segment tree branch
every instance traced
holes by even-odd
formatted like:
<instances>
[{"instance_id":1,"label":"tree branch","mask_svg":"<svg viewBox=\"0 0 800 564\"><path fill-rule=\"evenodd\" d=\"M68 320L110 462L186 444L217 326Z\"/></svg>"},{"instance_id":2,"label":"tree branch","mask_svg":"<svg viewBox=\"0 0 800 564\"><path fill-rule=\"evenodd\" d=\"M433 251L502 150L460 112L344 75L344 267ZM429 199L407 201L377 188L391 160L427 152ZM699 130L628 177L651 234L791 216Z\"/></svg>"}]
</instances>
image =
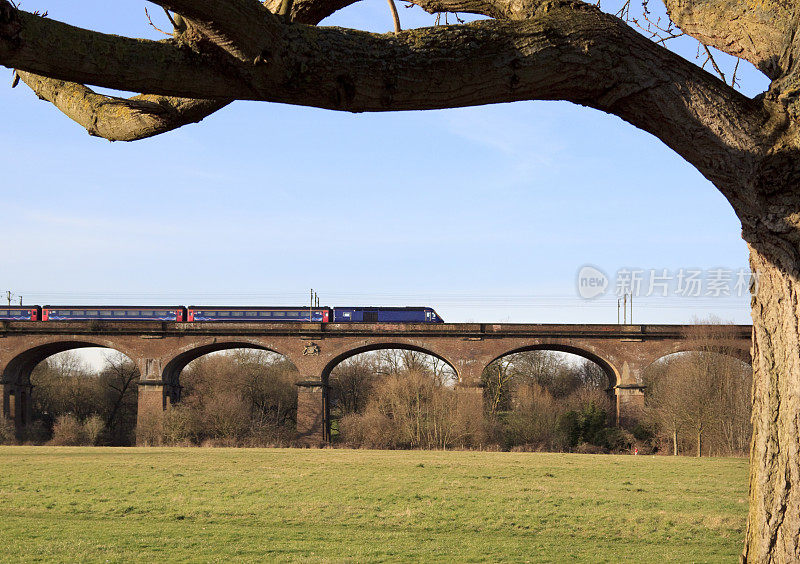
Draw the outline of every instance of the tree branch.
<instances>
[{"instance_id":1,"label":"tree branch","mask_svg":"<svg viewBox=\"0 0 800 564\"><path fill-rule=\"evenodd\" d=\"M419 29L384 35L342 29L280 24L270 49L272 56L266 64L256 65L232 59L200 54L180 45L108 36L18 12L19 32L12 37L0 27L0 64L71 81L177 97L261 100L356 112L446 108L522 100L566 100L612 113L657 136L719 186L741 186L742 156L752 154L769 116L762 107L687 61L643 37L616 18L582 3L565 8L560 2L540 10L533 18L518 22L485 21L464 25Z\"/></svg>"},{"instance_id":2,"label":"tree branch","mask_svg":"<svg viewBox=\"0 0 800 564\"><path fill-rule=\"evenodd\" d=\"M211 100L191 99L152 95L142 95L127 99L101 95L80 84L53 79L22 71L17 71L20 77L39 97L52 103L66 115L81 125L92 135L115 141L129 141L142 139L172 130L187 124L198 122L228 104L230 100Z\"/></svg>"},{"instance_id":3,"label":"tree branch","mask_svg":"<svg viewBox=\"0 0 800 564\"><path fill-rule=\"evenodd\" d=\"M316 25L322 20L336 12L361 0L294 0L292 4L291 15L290 21L310 25ZM275 13L279 10L282 0L266 0L263 5L272 12Z\"/></svg>"},{"instance_id":4,"label":"tree branch","mask_svg":"<svg viewBox=\"0 0 800 564\"><path fill-rule=\"evenodd\" d=\"M250 62L262 54L263 50L274 43L280 27L279 19L257 0L149 0L167 9L179 13L191 21L205 37L230 54L243 61Z\"/></svg>"},{"instance_id":5,"label":"tree branch","mask_svg":"<svg viewBox=\"0 0 800 564\"><path fill-rule=\"evenodd\" d=\"M770 78L776 78L786 70L781 68L779 62L787 48L786 38L792 19L792 2L785 0L760 0L756 2L749 0L663 0L670 17L682 30L706 45L712 46L724 52L751 62Z\"/></svg>"}]
</instances>

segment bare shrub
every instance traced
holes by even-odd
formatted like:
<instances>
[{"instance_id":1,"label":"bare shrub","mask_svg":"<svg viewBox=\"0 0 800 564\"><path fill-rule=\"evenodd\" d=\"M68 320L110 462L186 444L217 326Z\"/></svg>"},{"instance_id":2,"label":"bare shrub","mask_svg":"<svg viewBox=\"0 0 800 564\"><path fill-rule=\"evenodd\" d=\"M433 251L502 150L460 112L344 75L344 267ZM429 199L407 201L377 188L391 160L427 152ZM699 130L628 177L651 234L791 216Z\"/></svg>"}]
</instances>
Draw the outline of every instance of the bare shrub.
<instances>
[{"instance_id":1,"label":"bare shrub","mask_svg":"<svg viewBox=\"0 0 800 564\"><path fill-rule=\"evenodd\" d=\"M441 380L425 372L408 370L401 373L386 376L371 397L363 413L346 415L340 422L340 433L345 443L355 446L374 448L436 448L440 449L480 445L485 442L486 432L482 424L482 410L480 400L472 408L459 392L443 384Z\"/></svg>"},{"instance_id":2,"label":"bare shrub","mask_svg":"<svg viewBox=\"0 0 800 564\"><path fill-rule=\"evenodd\" d=\"M353 413L343 416L339 423L340 434L343 443L352 447L392 449L397 447L397 437L398 433L393 419L381 412L376 405L368 405L363 413Z\"/></svg>"},{"instance_id":3,"label":"bare shrub","mask_svg":"<svg viewBox=\"0 0 800 564\"><path fill-rule=\"evenodd\" d=\"M195 419L195 415L188 406L178 405L169 408L163 413L161 429L162 436L161 440L164 444L178 446L188 445L192 444L196 431L197 425Z\"/></svg>"},{"instance_id":4,"label":"bare shrub","mask_svg":"<svg viewBox=\"0 0 800 564\"><path fill-rule=\"evenodd\" d=\"M241 442L239 446L252 447L284 447L293 446L295 437L295 434L293 430L284 426L272 423L262 422L253 422L247 434Z\"/></svg>"},{"instance_id":5,"label":"bare shrub","mask_svg":"<svg viewBox=\"0 0 800 564\"><path fill-rule=\"evenodd\" d=\"M27 445L41 445L47 443L51 437L51 430L46 426L44 422L40 420L36 420L29 423L22 428L20 435L20 443Z\"/></svg>"},{"instance_id":6,"label":"bare shrub","mask_svg":"<svg viewBox=\"0 0 800 564\"><path fill-rule=\"evenodd\" d=\"M600 446L585 442L581 442L574 450L574 452L580 454L603 454L608 453L608 450Z\"/></svg>"},{"instance_id":7,"label":"bare shrub","mask_svg":"<svg viewBox=\"0 0 800 564\"><path fill-rule=\"evenodd\" d=\"M14 422L4 416L0 416L0 444L5 445L16 444L17 441L16 436L16 428Z\"/></svg>"},{"instance_id":8,"label":"bare shrub","mask_svg":"<svg viewBox=\"0 0 800 564\"><path fill-rule=\"evenodd\" d=\"M532 450L548 450L552 448L557 422L561 409L548 390L543 386L535 382L517 386L513 400L513 409L506 417L506 442L508 447L523 445L529 445Z\"/></svg>"},{"instance_id":9,"label":"bare shrub","mask_svg":"<svg viewBox=\"0 0 800 564\"><path fill-rule=\"evenodd\" d=\"M153 408L145 411L140 409L141 417L139 418L136 429L136 444L140 446L160 446L164 444L164 424L167 416L165 412L158 408Z\"/></svg>"},{"instance_id":10,"label":"bare shrub","mask_svg":"<svg viewBox=\"0 0 800 564\"><path fill-rule=\"evenodd\" d=\"M88 445L96 445L101 435L105 429L105 424L102 418L99 415L95 414L86 419L83 424L84 432Z\"/></svg>"},{"instance_id":11,"label":"bare shrub","mask_svg":"<svg viewBox=\"0 0 800 564\"><path fill-rule=\"evenodd\" d=\"M245 401L234 392L225 390L217 390L204 401L204 408L202 416L205 434L216 440L225 439L235 441L243 437L250 428L250 412Z\"/></svg>"},{"instance_id":12,"label":"bare shrub","mask_svg":"<svg viewBox=\"0 0 800 564\"><path fill-rule=\"evenodd\" d=\"M58 417L53 427L53 436L51 440L51 444L57 446L84 446L90 444L85 428L75 415L71 414L63 414Z\"/></svg>"}]
</instances>

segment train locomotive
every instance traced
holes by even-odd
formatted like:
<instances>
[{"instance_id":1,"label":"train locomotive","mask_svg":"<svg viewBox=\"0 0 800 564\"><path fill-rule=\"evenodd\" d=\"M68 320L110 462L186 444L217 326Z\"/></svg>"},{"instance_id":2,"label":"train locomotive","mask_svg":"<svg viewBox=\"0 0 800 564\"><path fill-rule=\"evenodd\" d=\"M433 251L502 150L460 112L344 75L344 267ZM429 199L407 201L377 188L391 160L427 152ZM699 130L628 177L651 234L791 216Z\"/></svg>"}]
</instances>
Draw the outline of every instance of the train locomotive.
<instances>
[{"instance_id":1,"label":"train locomotive","mask_svg":"<svg viewBox=\"0 0 800 564\"><path fill-rule=\"evenodd\" d=\"M163 321L196 323L207 322L304 322L331 323L444 323L443 319L431 307L349 307L221 306L90 306L47 305L43 306L0 306L0 320L11 321L39 321L43 322L89 320L130 321Z\"/></svg>"}]
</instances>

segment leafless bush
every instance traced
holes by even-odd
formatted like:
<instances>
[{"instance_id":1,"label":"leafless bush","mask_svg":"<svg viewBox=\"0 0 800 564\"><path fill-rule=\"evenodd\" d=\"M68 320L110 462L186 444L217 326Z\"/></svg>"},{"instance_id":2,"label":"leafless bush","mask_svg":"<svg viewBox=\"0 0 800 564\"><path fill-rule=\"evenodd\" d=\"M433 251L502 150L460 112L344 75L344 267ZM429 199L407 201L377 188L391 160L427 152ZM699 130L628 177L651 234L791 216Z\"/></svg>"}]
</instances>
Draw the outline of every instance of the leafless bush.
<instances>
[{"instance_id":1,"label":"leafless bush","mask_svg":"<svg viewBox=\"0 0 800 564\"><path fill-rule=\"evenodd\" d=\"M196 434L196 430L197 424L195 420L194 413L186 406L179 404L168 409L161 415L161 442L166 445L179 446L191 445Z\"/></svg>"},{"instance_id":2,"label":"leafless bush","mask_svg":"<svg viewBox=\"0 0 800 564\"><path fill-rule=\"evenodd\" d=\"M140 417L136 429L136 444L140 446L160 446L164 444L165 440L165 421L167 420L169 412L165 412L160 409L150 409L142 413L143 417Z\"/></svg>"},{"instance_id":3,"label":"leafless bush","mask_svg":"<svg viewBox=\"0 0 800 564\"><path fill-rule=\"evenodd\" d=\"M529 445L532 450L549 450L553 448L558 417L563 409L548 390L536 382L517 386L513 400L513 408L506 418L506 441L508 446Z\"/></svg>"},{"instance_id":4,"label":"leafless bush","mask_svg":"<svg viewBox=\"0 0 800 564\"><path fill-rule=\"evenodd\" d=\"M102 418L99 415L95 414L86 419L83 423L84 433L88 445L94 445L98 444L98 440L105 429L105 424Z\"/></svg>"},{"instance_id":5,"label":"leafless bush","mask_svg":"<svg viewBox=\"0 0 800 564\"><path fill-rule=\"evenodd\" d=\"M14 422L7 418L0 415L0 444L5 445L16 444L16 430Z\"/></svg>"},{"instance_id":6,"label":"leafless bush","mask_svg":"<svg viewBox=\"0 0 800 564\"><path fill-rule=\"evenodd\" d=\"M485 440L480 403L476 402L475 412L470 412L469 402L465 402L461 394L425 372L407 370L401 373L387 376L373 394L363 413L348 415L340 421L340 431L345 444L373 448L436 448L440 449L481 445Z\"/></svg>"},{"instance_id":7,"label":"leafless bush","mask_svg":"<svg viewBox=\"0 0 800 564\"><path fill-rule=\"evenodd\" d=\"M27 445L41 445L47 443L51 437L51 431L40 419L29 423L22 428L20 435L20 443Z\"/></svg>"},{"instance_id":8,"label":"leafless bush","mask_svg":"<svg viewBox=\"0 0 800 564\"><path fill-rule=\"evenodd\" d=\"M58 417L53 427L53 436L50 444L57 446L86 446L90 444L86 431L83 425L74 414L63 414Z\"/></svg>"},{"instance_id":9,"label":"leafless bush","mask_svg":"<svg viewBox=\"0 0 800 564\"><path fill-rule=\"evenodd\" d=\"M369 404L363 413L353 413L346 415L340 420L339 427L343 443L352 447L390 449L397 448L397 431L394 419L380 412L376 405Z\"/></svg>"}]
</instances>

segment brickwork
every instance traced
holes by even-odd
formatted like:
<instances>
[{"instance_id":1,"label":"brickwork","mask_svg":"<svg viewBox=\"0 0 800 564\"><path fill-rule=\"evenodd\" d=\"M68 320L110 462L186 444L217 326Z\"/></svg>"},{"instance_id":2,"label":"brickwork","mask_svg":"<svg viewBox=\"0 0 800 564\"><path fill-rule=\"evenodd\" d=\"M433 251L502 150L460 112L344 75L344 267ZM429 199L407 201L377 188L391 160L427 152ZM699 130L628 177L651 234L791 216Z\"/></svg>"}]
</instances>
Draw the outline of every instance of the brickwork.
<instances>
[{"instance_id":1,"label":"brickwork","mask_svg":"<svg viewBox=\"0 0 800 564\"><path fill-rule=\"evenodd\" d=\"M297 434L300 441L311 446L318 446L330 440L328 423L329 417L326 402L325 385L320 381L315 382L299 382L298 387L297 420Z\"/></svg>"},{"instance_id":2,"label":"brickwork","mask_svg":"<svg viewBox=\"0 0 800 564\"><path fill-rule=\"evenodd\" d=\"M91 322L8 322L0 325L0 366L3 413L21 426L31 411L30 373L37 364L52 354L81 347L107 347L123 353L136 363L141 373L139 401L139 423L180 400L180 373L189 362L211 352L234 348L257 348L282 354L297 367L306 383L298 388L298 432L310 445L328 441L327 378L340 361L361 352L389 348L404 348L431 354L448 363L458 375L460 389L476 403L481 398L480 378L484 368L494 360L511 353L539 349L556 350L577 354L598 363L609 377L609 383L616 391L618 421L633 421L644 406L643 372L652 362L668 354L695 349L701 343L687 335L698 326L638 325L409 324L229 323ZM714 346L749 363L751 326L734 326L725 341L715 340Z\"/></svg>"}]
</instances>

